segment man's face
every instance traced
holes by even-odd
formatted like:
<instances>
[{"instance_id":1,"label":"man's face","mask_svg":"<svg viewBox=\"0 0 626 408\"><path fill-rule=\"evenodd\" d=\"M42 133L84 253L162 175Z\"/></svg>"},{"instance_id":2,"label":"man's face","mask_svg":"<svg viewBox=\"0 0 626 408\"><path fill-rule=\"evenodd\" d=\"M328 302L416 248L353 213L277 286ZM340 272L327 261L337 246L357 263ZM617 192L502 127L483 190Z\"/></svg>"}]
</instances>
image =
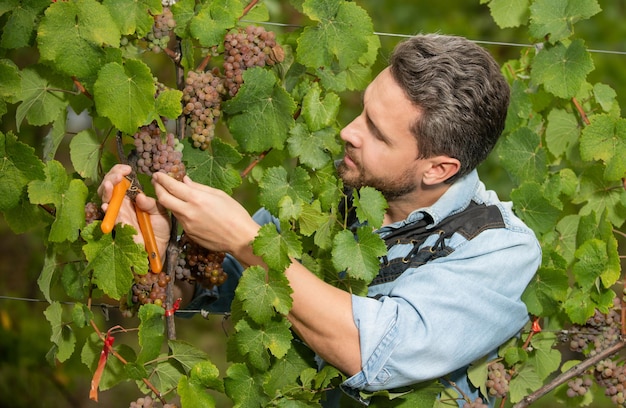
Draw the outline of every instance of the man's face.
<instances>
[{"instance_id":1,"label":"man's face","mask_svg":"<svg viewBox=\"0 0 626 408\"><path fill-rule=\"evenodd\" d=\"M395 81L388 68L378 75L365 91L362 113L341 131L341 137L345 142L345 155L338 168L339 175L347 186L355 188L370 186L382 192L388 201L395 199L416 191L420 183L421 162L418 158L417 143L409 127L420 115L419 109L412 104Z\"/></svg>"}]
</instances>

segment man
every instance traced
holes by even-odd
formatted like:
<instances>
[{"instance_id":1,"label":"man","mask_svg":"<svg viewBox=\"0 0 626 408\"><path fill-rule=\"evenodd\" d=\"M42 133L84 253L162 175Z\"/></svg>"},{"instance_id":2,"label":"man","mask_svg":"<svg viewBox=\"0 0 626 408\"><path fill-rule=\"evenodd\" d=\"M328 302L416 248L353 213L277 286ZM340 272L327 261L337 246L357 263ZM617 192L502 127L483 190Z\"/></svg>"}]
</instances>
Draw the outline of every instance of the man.
<instances>
[{"instance_id":1,"label":"man","mask_svg":"<svg viewBox=\"0 0 626 408\"><path fill-rule=\"evenodd\" d=\"M485 50L463 38L437 35L419 35L397 45L389 64L373 81L364 92L362 113L341 131L346 151L337 169L346 187L372 186L382 192L389 204L379 234L388 240L388 252L366 298L355 296L325 283L295 260L285 272L293 291L293 307L288 317L296 334L325 361L349 376L342 386L345 391L390 389L445 376L473 399L478 393L468 382L464 371L471 362L489 354L521 329L529 318L520 296L541 262L541 250L533 233L513 214L510 203L501 203L493 192L486 191L475 170L491 151L503 129L509 100L509 88L495 61ZM227 252L244 267L263 264L250 247L261 226L228 194L186 179L181 183L159 172L152 177L158 201L140 195L136 203L152 215L155 231L163 249L170 234L163 207L172 212L192 239L207 248ZM105 178L99 192L106 203L114 185L131 170L125 166L116 166ZM119 219L132 222L129 214Z\"/></svg>"}]
</instances>

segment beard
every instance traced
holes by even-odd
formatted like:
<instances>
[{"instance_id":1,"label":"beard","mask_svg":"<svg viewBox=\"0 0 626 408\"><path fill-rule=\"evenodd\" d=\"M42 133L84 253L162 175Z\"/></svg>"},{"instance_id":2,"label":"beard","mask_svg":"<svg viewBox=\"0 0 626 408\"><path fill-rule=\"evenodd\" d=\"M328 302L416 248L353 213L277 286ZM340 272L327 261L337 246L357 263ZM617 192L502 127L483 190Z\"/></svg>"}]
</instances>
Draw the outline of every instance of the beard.
<instances>
[{"instance_id":1,"label":"beard","mask_svg":"<svg viewBox=\"0 0 626 408\"><path fill-rule=\"evenodd\" d=\"M414 191L417 187L413 178L414 171L410 168L398 177L379 177L369 174L360 163L353 160L357 169L348 167L343 159L340 161L337 167L338 174L345 186L355 189L363 187L371 187L381 192L387 201L391 201Z\"/></svg>"}]
</instances>

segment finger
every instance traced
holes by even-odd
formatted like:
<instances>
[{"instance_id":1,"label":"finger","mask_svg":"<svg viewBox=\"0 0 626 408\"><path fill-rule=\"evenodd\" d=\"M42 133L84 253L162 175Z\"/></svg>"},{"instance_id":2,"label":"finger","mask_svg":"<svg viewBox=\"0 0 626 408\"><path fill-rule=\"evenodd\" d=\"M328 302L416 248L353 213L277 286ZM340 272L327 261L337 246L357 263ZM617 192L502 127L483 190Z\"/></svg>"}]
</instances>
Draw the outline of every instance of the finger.
<instances>
[{"instance_id":1,"label":"finger","mask_svg":"<svg viewBox=\"0 0 626 408\"><path fill-rule=\"evenodd\" d=\"M114 186L119 183L122 179L124 177L131 173L131 167L127 165L117 164L106 174L103 180L98 188L97 192L104 204L110 201Z\"/></svg>"},{"instance_id":2,"label":"finger","mask_svg":"<svg viewBox=\"0 0 626 408\"><path fill-rule=\"evenodd\" d=\"M185 197L191 197L191 188L169 176L163 173L154 173L152 179L152 183L155 189L155 192L159 202L166 208L175 211L185 204Z\"/></svg>"}]
</instances>

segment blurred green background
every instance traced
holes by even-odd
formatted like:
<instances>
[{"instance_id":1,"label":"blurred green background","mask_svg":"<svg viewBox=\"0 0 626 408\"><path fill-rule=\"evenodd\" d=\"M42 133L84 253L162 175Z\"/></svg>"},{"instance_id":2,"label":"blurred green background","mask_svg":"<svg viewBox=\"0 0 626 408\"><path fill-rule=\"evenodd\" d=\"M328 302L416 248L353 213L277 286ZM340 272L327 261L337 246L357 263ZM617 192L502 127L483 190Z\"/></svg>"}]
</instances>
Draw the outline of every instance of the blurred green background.
<instances>
[{"instance_id":1,"label":"blurred green background","mask_svg":"<svg viewBox=\"0 0 626 408\"><path fill-rule=\"evenodd\" d=\"M70 361L55 367L48 365L45 357L51 345L49 324L43 314L46 303L7 299L11 297L42 299L36 283L42 264L45 251L40 231L15 236L0 217L0 297L0 326L0 407L125 407L141 395L132 382L100 393L100 404L88 400L90 375L76 353ZM382 44L376 70L385 66L387 57L396 43L406 36L419 33L435 32L465 36L478 42L490 51L501 65L509 59L517 59L528 43L525 29L501 29L493 22L487 6L479 4L479 0L451 0L435 2L429 0L399 1L356 0L372 16L375 31L379 33ZM603 12L575 26L576 36L583 38L591 50L626 52L626 2L621 0L598 0ZM212 361L223 369L227 366L225 346L230 323L223 316L195 317L188 319L177 319L177 336L203 348L211 357ZM592 52L595 68L589 82L604 82L615 89L621 106L626 105L626 55L608 52ZM498 164L496 157L491 157L479 170L487 185L506 198L511 187L508 178ZM340 119L342 125L348 123L360 111L360 92L342 94L344 104ZM116 309L106 309L106 314L95 308L100 327L110 327L118 323L128 327L137 327L137 322L122 318ZM282 1L266 1L272 11L272 23L297 24L297 19ZM19 138L32 146L41 146L48 129L22 126ZM0 57L13 59L19 65L37 60L36 52L30 49L21 49ZM235 193L250 211L256 210L255 191L245 185ZM0 124L1 132L15 131L15 106L11 106ZM171 75L171 63L161 56L154 56L153 67L159 75ZM546 396L533 406L549 407L558 405L552 396ZM218 407L230 407L230 402L218 395ZM594 407L610 406L605 399L597 398ZM0 17L0 27L4 27L5 17ZM67 158L61 155L56 159L67 162ZM119 335L119 342L125 342L124 335ZM500 43L519 44L524 46L506 45Z\"/></svg>"}]
</instances>

